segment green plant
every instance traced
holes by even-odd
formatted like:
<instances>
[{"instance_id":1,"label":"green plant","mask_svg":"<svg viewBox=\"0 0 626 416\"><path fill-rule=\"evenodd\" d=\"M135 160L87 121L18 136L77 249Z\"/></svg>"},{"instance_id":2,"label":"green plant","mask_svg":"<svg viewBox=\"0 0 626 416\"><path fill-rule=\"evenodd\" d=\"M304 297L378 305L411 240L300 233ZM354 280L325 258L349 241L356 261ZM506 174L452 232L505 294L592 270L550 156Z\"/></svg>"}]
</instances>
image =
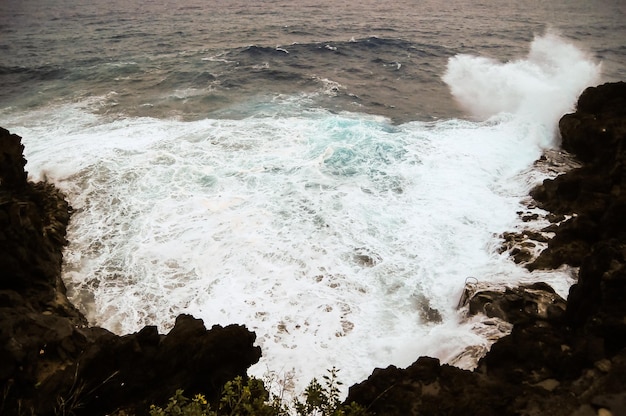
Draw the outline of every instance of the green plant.
<instances>
[{"instance_id":1,"label":"green plant","mask_svg":"<svg viewBox=\"0 0 626 416\"><path fill-rule=\"evenodd\" d=\"M324 385L320 384L315 377L304 391L305 402L295 400L294 406L298 416L364 416L368 415L367 410L361 406L353 402L348 405L342 405L340 398L340 392L339 388L343 383L339 381L337 375L340 369L334 368L327 370L328 374L323 376L324 381Z\"/></svg>"},{"instance_id":2,"label":"green plant","mask_svg":"<svg viewBox=\"0 0 626 416\"><path fill-rule=\"evenodd\" d=\"M244 384L241 377L236 377L233 381L227 382L223 389L222 395L219 405L219 415L244 416L278 416L287 415L286 411L279 400L270 400L270 395L265 388L263 381L255 378L251 378Z\"/></svg>"},{"instance_id":3,"label":"green plant","mask_svg":"<svg viewBox=\"0 0 626 416\"><path fill-rule=\"evenodd\" d=\"M150 408L150 416L289 416L294 410L297 416L369 416L366 409L355 403L343 405L340 400L340 392L339 388L342 384L337 377L339 370L334 367L324 377L324 386L314 378L304 392L304 403L296 399L290 406L284 402L282 396L276 396L269 393L263 381L255 378L250 378L245 381L242 377L237 377L233 380L226 383L222 391L221 397L214 410L203 395L199 394L191 398L185 397L182 390L177 390L176 394L170 398L165 408L153 405Z\"/></svg>"},{"instance_id":4,"label":"green plant","mask_svg":"<svg viewBox=\"0 0 626 416\"><path fill-rule=\"evenodd\" d=\"M224 385L221 397L214 411L203 394L198 394L190 399L184 396L182 390L177 390L175 395L170 398L165 408L152 405L150 411L150 416L220 416L224 415L235 416L272 416L287 415L287 412L279 401L269 400L269 395L260 379L251 378L244 382L243 378L239 376Z\"/></svg>"},{"instance_id":5,"label":"green plant","mask_svg":"<svg viewBox=\"0 0 626 416\"><path fill-rule=\"evenodd\" d=\"M183 395L183 390L179 389L169 400L165 408L163 408L153 405L150 408L150 416L213 416L218 414L210 410L210 406L203 395L199 394L190 399Z\"/></svg>"}]
</instances>

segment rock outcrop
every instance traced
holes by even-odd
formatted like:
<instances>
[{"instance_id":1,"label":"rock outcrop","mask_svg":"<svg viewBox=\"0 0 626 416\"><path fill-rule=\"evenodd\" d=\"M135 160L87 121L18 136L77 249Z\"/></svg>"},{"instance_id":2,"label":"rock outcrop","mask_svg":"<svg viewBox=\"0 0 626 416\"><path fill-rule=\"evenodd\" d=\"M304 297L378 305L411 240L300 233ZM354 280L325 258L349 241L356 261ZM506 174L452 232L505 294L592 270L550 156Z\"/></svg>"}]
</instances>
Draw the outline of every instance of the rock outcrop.
<instances>
[{"instance_id":1,"label":"rock outcrop","mask_svg":"<svg viewBox=\"0 0 626 416\"><path fill-rule=\"evenodd\" d=\"M559 123L563 149L575 155L582 165L537 187L530 193L539 206L551 212L551 218L558 218L547 231L556 233L540 256L526 265L530 270L556 268L564 264L579 267L578 282L571 288L566 305L542 284L502 291L478 291L469 301L469 310L514 322L511 334L497 341L472 372L441 364L436 359L422 357L406 369L391 368L375 370L367 380L351 387L347 402L354 401L381 415L577 415L626 415L626 83L621 82L589 88L580 96L576 112L564 116ZM512 253L517 263L526 263L532 256L517 257Z\"/></svg>"},{"instance_id":2,"label":"rock outcrop","mask_svg":"<svg viewBox=\"0 0 626 416\"><path fill-rule=\"evenodd\" d=\"M151 403L161 403L181 387L191 394L199 391L217 397L224 383L238 376L246 376L247 368L260 360L260 347L254 346L255 334L238 325L205 327L202 321L186 315L179 316L173 329L166 335L159 335L155 327L146 327L137 333L119 337L102 328L90 327L85 318L66 298L64 285L61 279L62 249L66 243L65 234L71 210L61 193L50 184L27 182L20 137L0 128L0 415L88 415L92 416L125 412L129 414L145 414Z\"/></svg>"},{"instance_id":3,"label":"rock outcrop","mask_svg":"<svg viewBox=\"0 0 626 416\"><path fill-rule=\"evenodd\" d=\"M511 334L497 341L473 371L463 370L423 356L405 370L394 367L376 369L366 381L351 387L346 403L355 401L377 415L597 415L626 415L626 83L615 83L587 89L580 97L576 113L564 116L560 123L563 149L576 156L582 165L535 188L531 194L539 206L551 212L549 232L556 234L547 242L544 232L502 236L509 247L527 243L527 237L548 246L534 261L530 250L538 246L529 243L511 256L531 270L558 267L563 264L579 267L578 281L571 289L566 303L543 282L504 290L480 290L468 295L468 311L514 323ZM59 191L47 183L28 183L20 138L0 128L0 414L74 415L145 414L150 403L161 403L181 387L191 394L201 391L216 398L223 384L238 375L245 376L247 368L260 358L260 349L254 346L255 334L239 325L206 329L202 321L182 314L169 334L161 336L154 327L146 327L137 333L120 337L100 328L90 327L81 313L67 300L61 276L62 252L71 209Z\"/></svg>"}]
</instances>

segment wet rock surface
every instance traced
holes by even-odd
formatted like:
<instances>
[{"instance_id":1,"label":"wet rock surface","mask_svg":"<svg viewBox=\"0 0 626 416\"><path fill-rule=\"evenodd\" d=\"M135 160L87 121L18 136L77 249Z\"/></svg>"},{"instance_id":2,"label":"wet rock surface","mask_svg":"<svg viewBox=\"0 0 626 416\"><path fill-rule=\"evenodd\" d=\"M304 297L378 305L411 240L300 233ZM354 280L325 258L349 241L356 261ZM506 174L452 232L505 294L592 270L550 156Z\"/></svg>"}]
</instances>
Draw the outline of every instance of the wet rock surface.
<instances>
[{"instance_id":1,"label":"wet rock surface","mask_svg":"<svg viewBox=\"0 0 626 416\"><path fill-rule=\"evenodd\" d=\"M238 375L245 376L248 367L257 362L261 356L260 348L254 346L255 334L238 325L205 327L202 321L186 315L179 316L173 329L166 335L159 334L155 327L147 327L135 334L117 336L102 328L90 327L85 318L66 298L64 285L61 279L62 249L66 242L65 234L71 211L62 194L52 184L27 182L20 137L0 128L0 301L0 415L95 415L114 414L124 411L128 414L145 414L151 403L161 403L181 387L190 393L201 391L210 396L219 396L222 385Z\"/></svg>"},{"instance_id":2,"label":"wet rock surface","mask_svg":"<svg viewBox=\"0 0 626 416\"><path fill-rule=\"evenodd\" d=\"M547 284L540 283L501 290L475 290L467 298L468 311L507 320L514 324L511 334L496 342L472 372L441 364L437 360L423 357L407 368L376 369L366 381L351 387L347 401L356 401L379 415L598 415L626 415L626 82L603 85L585 90L579 99L576 112L563 117L559 123L563 149L575 156L581 163L565 173L546 181L531 192L535 205L550 212L546 220L552 224L539 232L510 233L504 236L504 250L509 252L513 260L532 270L556 268L564 264L579 267L578 282L573 285L565 303ZM532 252L536 246L548 245L537 257ZM531 213L520 213L526 221L536 220Z\"/></svg>"},{"instance_id":3,"label":"wet rock surface","mask_svg":"<svg viewBox=\"0 0 626 416\"><path fill-rule=\"evenodd\" d=\"M550 211L549 226L535 234L525 232L503 236L508 251L519 248L511 257L531 270L556 267L567 264L579 267L578 282L572 287L566 303L543 283L498 290L477 290L467 297L467 311L513 322L511 334L497 341L471 372L423 356L407 368L376 369L368 379L351 387L347 401L356 401L377 415L567 415L626 414L626 91L624 82L589 88L581 95L576 113L564 116L560 123L564 149L574 154L583 164L537 187L531 194L537 206ZM71 210L60 193L52 185L27 183L20 138L0 128L0 390L0 414L75 415L144 414L150 403L162 403L179 388L216 396L224 382L242 374L260 358L260 348L252 346L256 335L239 325L206 329L202 321L182 315L168 335L160 335L153 326L122 338L101 328L90 327L81 313L68 302L60 276L65 232ZM424 320L436 321L438 313L424 303ZM358 252L364 264L375 264L376 257ZM519 214L528 222L537 220L532 212Z\"/></svg>"},{"instance_id":4,"label":"wet rock surface","mask_svg":"<svg viewBox=\"0 0 626 416\"><path fill-rule=\"evenodd\" d=\"M477 291L470 296L467 303L470 315L481 313L491 318L498 318L513 324L521 324L541 320L556 322L564 316L566 305L565 300L555 293L554 289L545 283L539 282L534 284L522 285L518 287L501 290L489 289Z\"/></svg>"}]
</instances>

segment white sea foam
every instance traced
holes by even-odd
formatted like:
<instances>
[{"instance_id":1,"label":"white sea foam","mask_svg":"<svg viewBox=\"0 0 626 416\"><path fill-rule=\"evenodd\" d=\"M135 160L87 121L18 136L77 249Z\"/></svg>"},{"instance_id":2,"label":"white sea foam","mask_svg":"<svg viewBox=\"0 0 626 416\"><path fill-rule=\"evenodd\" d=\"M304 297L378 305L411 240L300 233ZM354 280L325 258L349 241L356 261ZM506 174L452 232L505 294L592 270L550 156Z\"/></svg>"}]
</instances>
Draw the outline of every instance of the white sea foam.
<instances>
[{"instance_id":1,"label":"white sea foam","mask_svg":"<svg viewBox=\"0 0 626 416\"><path fill-rule=\"evenodd\" d=\"M312 111L299 117L181 122L146 119L133 119L93 125L90 115L84 125L48 132L48 126L19 131L26 139L30 172L44 172L66 191L76 211L72 223L65 275L72 296L87 312L91 321L119 333L133 332L146 324L156 324L165 332L177 314L187 312L204 319L207 324L245 323L256 332L265 356L253 372L297 369L297 387L336 364L347 382L359 381L375 366L407 365L423 353L448 359L468 344L483 343L466 324L460 326L454 308L467 275L512 282L525 273L495 252L493 234L506 230L514 219L525 190L511 178L541 154L514 118L484 124L455 120L437 123L409 123L395 128L383 119L359 115L333 115L323 111ZM419 312L429 306L443 314L443 324L425 323Z\"/></svg>"},{"instance_id":2,"label":"white sea foam","mask_svg":"<svg viewBox=\"0 0 626 416\"><path fill-rule=\"evenodd\" d=\"M385 118L312 109L295 112L280 107L294 105L293 100L266 105L263 115L236 120L211 119L189 122L143 118L113 120L94 116L79 105L56 107L46 112L22 114L0 122L25 138L29 172L35 179L45 175L65 190L76 211L72 219L64 274L73 300L86 311L91 321L121 334L135 331L150 323L167 332L178 313L190 313L210 324L243 323L256 332L264 356L251 373L295 371L296 391L334 365L340 367L345 385L365 379L374 367L409 364L422 354L451 360L469 345L487 346L489 341L475 333L476 321L461 322L455 308L467 275L486 281L514 284L534 277L497 252L498 234L511 228L530 185L524 173L552 139L553 126L524 115L539 88L528 90L498 75L502 72L526 80L523 86L550 86L555 101L572 101L581 85L567 81L559 84L558 65L549 66L549 75L535 62L543 47L535 46L528 61L506 64L462 56L451 60L446 80L459 100L472 98L485 115L498 114L483 122L464 121L414 122L394 126ZM439 323L427 321L424 310L437 309L443 320ZM487 71L499 87L495 90L478 74ZM482 89L469 89L473 79L482 82ZM567 282L567 273L557 274L552 280Z\"/></svg>"},{"instance_id":3,"label":"white sea foam","mask_svg":"<svg viewBox=\"0 0 626 416\"><path fill-rule=\"evenodd\" d=\"M504 63L483 57L468 55L457 55L450 59L447 70L443 78L450 87L452 94L467 111L483 119L505 111L527 117L542 125L552 127L564 113L570 111L578 96L584 88L597 82L600 74L600 64L594 62L585 53L554 33L534 38L527 57Z\"/></svg>"}]
</instances>

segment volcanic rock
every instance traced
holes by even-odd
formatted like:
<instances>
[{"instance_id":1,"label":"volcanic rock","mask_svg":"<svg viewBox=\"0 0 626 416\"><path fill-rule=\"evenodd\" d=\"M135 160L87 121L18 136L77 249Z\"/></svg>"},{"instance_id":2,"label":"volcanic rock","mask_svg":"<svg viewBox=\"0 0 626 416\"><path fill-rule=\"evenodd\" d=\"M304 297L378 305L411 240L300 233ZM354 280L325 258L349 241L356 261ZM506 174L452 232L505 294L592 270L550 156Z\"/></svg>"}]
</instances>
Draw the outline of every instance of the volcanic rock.
<instances>
[{"instance_id":1,"label":"volcanic rock","mask_svg":"<svg viewBox=\"0 0 626 416\"><path fill-rule=\"evenodd\" d=\"M354 401L380 415L570 415L583 416L601 414L626 415L626 83L620 82L586 89L580 97L576 112L564 116L559 123L563 149L574 154L583 164L544 183L530 192L538 206L551 212L554 223L547 231L556 233L539 257L527 265L530 270L556 268L564 264L580 266L578 281L570 290L566 305L543 283L505 290L477 291L468 298L470 312L510 320L514 325L511 333L497 341L472 372L441 364L436 360L422 357L406 369L391 367L375 370L367 380L351 387L346 402ZM517 235L510 235L504 239L511 248L519 242Z\"/></svg>"},{"instance_id":2,"label":"volcanic rock","mask_svg":"<svg viewBox=\"0 0 626 416\"><path fill-rule=\"evenodd\" d=\"M237 376L246 376L247 368L258 361L261 355L260 348L254 345L255 334L238 325L205 327L202 321L186 315L179 316L168 335L160 335L155 327L146 327L137 333L118 337L105 329L89 326L84 316L68 301L61 276L62 254L71 209L61 193L52 184L27 182L20 137L0 128L0 274L0 415L64 415L145 414L152 403L160 404L180 388L191 394L201 391L210 398L218 398L223 384Z\"/></svg>"}]
</instances>

